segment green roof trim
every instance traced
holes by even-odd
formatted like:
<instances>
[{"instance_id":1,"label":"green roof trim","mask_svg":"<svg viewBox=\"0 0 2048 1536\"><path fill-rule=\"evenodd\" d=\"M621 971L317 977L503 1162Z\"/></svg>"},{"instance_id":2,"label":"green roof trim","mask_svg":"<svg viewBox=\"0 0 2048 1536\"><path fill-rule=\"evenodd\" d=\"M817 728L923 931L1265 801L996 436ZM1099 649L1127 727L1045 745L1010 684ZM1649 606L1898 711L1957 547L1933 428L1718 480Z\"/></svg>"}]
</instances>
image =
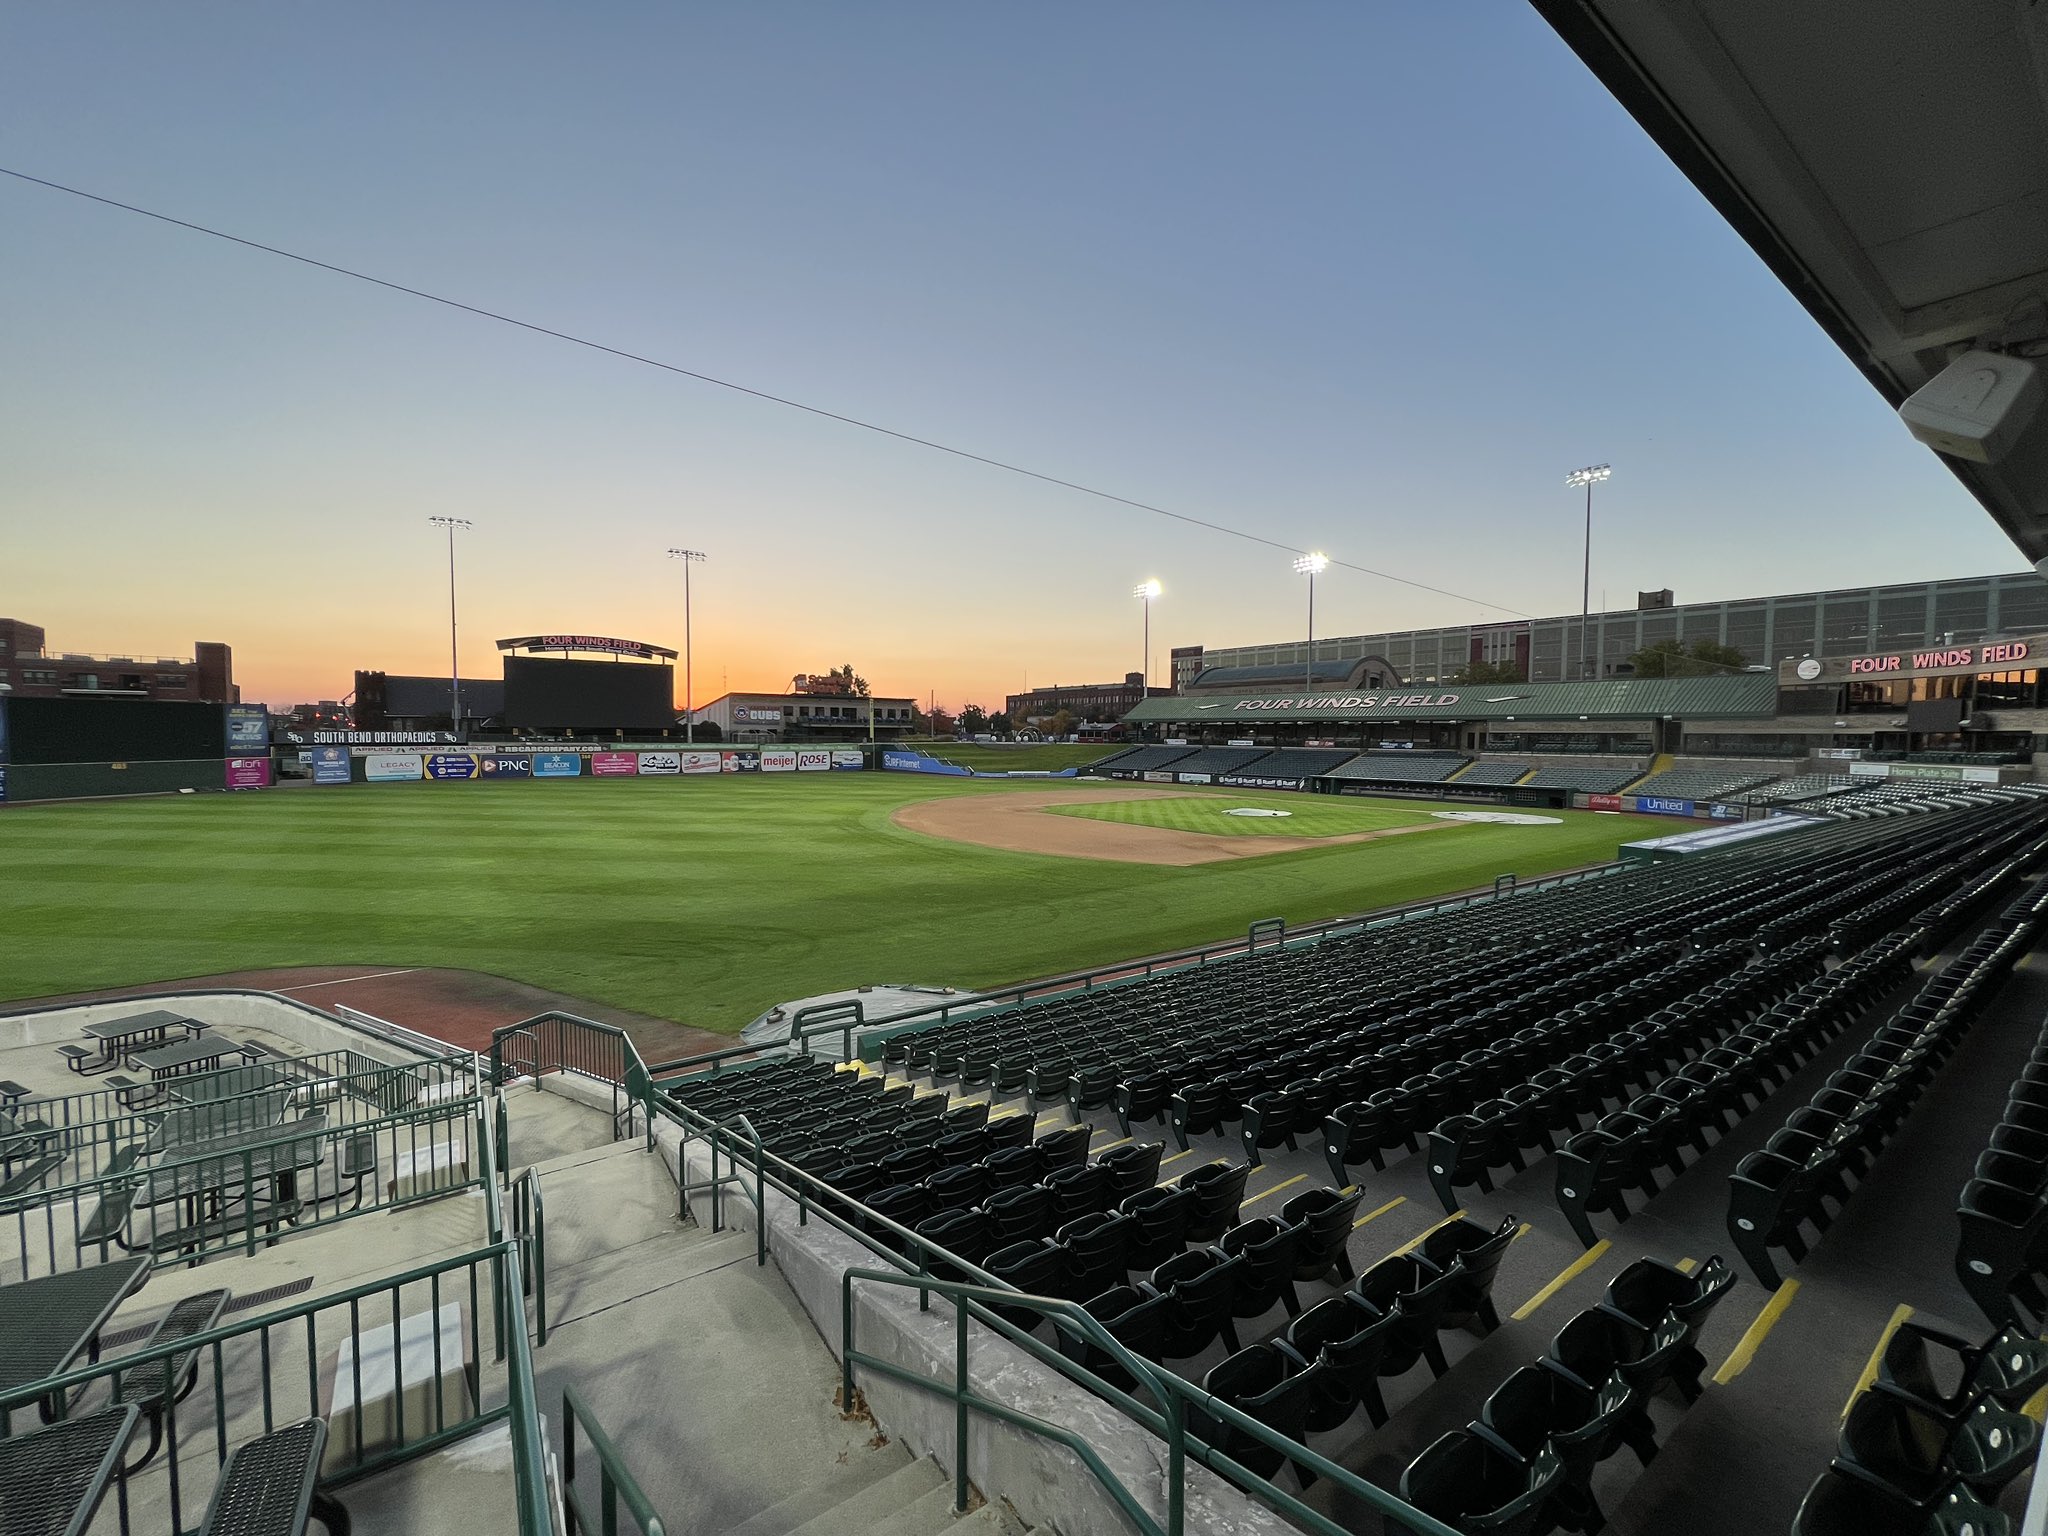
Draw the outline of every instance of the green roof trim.
<instances>
[{"instance_id":1,"label":"green roof trim","mask_svg":"<svg viewBox=\"0 0 2048 1536\"><path fill-rule=\"evenodd\" d=\"M1276 693L1147 699L1125 716L1129 721L1172 723L1278 721L1306 722L1467 721L1688 720L1770 719L1776 712L1778 681L1767 674L1535 684L1411 685L1382 690Z\"/></svg>"}]
</instances>

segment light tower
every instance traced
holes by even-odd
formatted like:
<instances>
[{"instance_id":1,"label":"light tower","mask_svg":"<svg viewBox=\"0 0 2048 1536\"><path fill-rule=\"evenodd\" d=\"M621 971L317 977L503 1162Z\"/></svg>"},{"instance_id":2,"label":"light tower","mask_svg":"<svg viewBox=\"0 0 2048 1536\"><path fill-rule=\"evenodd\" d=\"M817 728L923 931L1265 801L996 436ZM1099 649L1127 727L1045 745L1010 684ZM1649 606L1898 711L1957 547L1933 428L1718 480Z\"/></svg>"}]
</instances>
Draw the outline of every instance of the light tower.
<instances>
[{"instance_id":1,"label":"light tower","mask_svg":"<svg viewBox=\"0 0 2048 1536\"><path fill-rule=\"evenodd\" d=\"M1144 609L1143 628L1143 696L1149 697L1150 652L1149 645L1149 614L1150 602L1160 596L1163 590L1162 584L1156 579L1148 579L1134 587L1132 595L1142 600Z\"/></svg>"},{"instance_id":2,"label":"light tower","mask_svg":"<svg viewBox=\"0 0 2048 1536\"><path fill-rule=\"evenodd\" d=\"M1293 561L1293 571L1308 576L1308 643L1304 679L1306 691L1313 692L1314 583L1316 575L1326 569L1329 562L1327 556L1320 552L1310 552Z\"/></svg>"},{"instance_id":3,"label":"light tower","mask_svg":"<svg viewBox=\"0 0 2048 1536\"><path fill-rule=\"evenodd\" d=\"M456 580L454 534L459 529L467 531L474 527L470 520L449 516L430 516L428 522L446 530L448 549L450 629L451 651L451 732L459 734L461 730L461 705L459 693L459 665L457 640Z\"/></svg>"},{"instance_id":4,"label":"light tower","mask_svg":"<svg viewBox=\"0 0 2048 1536\"><path fill-rule=\"evenodd\" d=\"M693 564L704 561L707 557L699 550L672 547L667 550L668 557L684 561L685 609L685 648L686 745L694 745L694 710L692 664L690 569Z\"/></svg>"},{"instance_id":5,"label":"light tower","mask_svg":"<svg viewBox=\"0 0 2048 1536\"><path fill-rule=\"evenodd\" d=\"M1585 549L1582 594L1582 617L1579 670L1582 678L1588 677L1588 652L1590 620L1590 550L1592 523L1592 497L1594 485L1611 477L1611 467L1605 463L1575 470L1569 473L1565 482L1568 488L1584 487L1586 494L1585 519Z\"/></svg>"}]
</instances>

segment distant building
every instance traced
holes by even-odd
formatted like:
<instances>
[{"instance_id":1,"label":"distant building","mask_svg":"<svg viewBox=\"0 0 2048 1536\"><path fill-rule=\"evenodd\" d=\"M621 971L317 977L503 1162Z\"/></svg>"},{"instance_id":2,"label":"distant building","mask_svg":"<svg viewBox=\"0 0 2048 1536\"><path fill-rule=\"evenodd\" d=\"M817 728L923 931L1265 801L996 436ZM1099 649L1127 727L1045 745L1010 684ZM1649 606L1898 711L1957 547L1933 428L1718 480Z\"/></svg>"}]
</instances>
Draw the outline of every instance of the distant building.
<instances>
[{"instance_id":1,"label":"distant building","mask_svg":"<svg viewBox=\"0 0 2048 1536\"><path fill-rule=\"evenodd\" d=\"M363 731L448 731L451 727L450 680L446 677L400 675L361 669L355 673L354 727ZM489 730L502 725L505 711L505 684L502 679L461 679L460 692L464 729Z\"/></svg>"},{"instance_id":2,"label":"distant building","mask_svg":"<svg viewBox=\"0 0 2048 1536\"><path fill-rule=\"evenodd\" d=\"M1042 687L1006 697L1005 709L1012 722L1020 726L1028 721L1049 719L1064 710L1078 723L1117 721L1149 696L1168 696L1174 691L1169 688L1146 689L1143 673L1131 672L1119 683L1101 683Z\"/></svg>"},{"instance_id":3,"label":"distant building","mask_svg":"<svg viewBox=\"0 0 2048 1536\"><path fill-rule=\"evenodd\" d=\"M868 739L871 709L875 740L898 740L912 733L916 702L909 698L872 698L837 691L797 693L731 692L693 711L696 726L717 725L722 740L743 742L854 741Z\"/></svg>"},{"instance_id":4,"label":"distant building","mask_svg":"<svg viewBox=\"0 0 2048 1536\"><path fill-rule=\"evenodd\" d=\"M192 657L137 657L49 651L42 627L14 619L0 618L0 691L14 697L50 697L110 694L176 702L239 703L240 689L233 683L231 648L224 643L196 642Z\"/></svg>"}]
</instances>

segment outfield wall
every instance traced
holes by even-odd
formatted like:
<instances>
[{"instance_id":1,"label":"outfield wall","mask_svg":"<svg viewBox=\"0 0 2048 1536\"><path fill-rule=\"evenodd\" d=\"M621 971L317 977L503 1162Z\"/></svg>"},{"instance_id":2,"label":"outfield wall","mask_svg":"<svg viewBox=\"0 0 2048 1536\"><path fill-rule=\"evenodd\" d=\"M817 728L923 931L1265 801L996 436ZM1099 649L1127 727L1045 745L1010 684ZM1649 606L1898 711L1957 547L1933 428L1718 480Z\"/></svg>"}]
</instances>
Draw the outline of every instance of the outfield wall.
<instances>
[{"instance_id":1,"label":"outfield wall","mask_svg":"<svg viewBox=\"0 0 2048 1536\"><path fill-rule=\"evenodd\" d=\"M97 697L0 699L0 803L268 786L271 781L267 712L259 705L159 701L111 692Z\"/></svg>"}]
</instances>

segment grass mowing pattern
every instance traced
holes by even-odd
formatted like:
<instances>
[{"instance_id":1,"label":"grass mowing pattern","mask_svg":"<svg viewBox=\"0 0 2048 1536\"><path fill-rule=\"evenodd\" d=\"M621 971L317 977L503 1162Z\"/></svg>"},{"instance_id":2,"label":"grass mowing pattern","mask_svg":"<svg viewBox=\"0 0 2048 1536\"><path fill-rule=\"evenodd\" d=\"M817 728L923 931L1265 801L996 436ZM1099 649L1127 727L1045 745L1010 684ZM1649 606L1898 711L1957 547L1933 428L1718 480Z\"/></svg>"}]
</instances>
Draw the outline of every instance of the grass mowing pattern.
<instances>
[{"instance_id":1,"label":"grass mowing pattern","mask_svg":"<svg viewBox=\"0 0 2048 1536\"><path fill-rule=\"evenodd\" d=\"M0 818L0 999L260 968L325 964L470 968L729 1033L774 1002L867 982L901 981L988 986L1241 934L1251 920L1277 915L1295 923L1487 884L1503 870L1526 876L1612 858L1619 841L1678 829L1670 820L1569 814L1564 827L1479 827L1181 869L1011 853L937 840L893 826L889 813L914 800L1047 789L1046 781L976 781L865 773L361 786L6 807Z\"/></svg>"},{"instance_id":2,"label":"grass mowing pattern","mask_svg":"<svg viewBox=\"0 0 2048 1536\"><path fill-rule=\"evenodd\" d=\"M961 766L985 772L1018 769L1038 771L1055 771L1071 767L1080 767L1100 761L1123 748L1118 743L1041 743L1012 746L951 741L906 743L905 747Z\"/></svg>"},{"instance_id":3,"label":"grass mowing pattern","mask_svg":"<svg viewBox=\"0 0 2048 1536\"><path fill-rule=\"evenodd\" d=\"M1128 825L1138 825L1215 835L1262 837L1323 837L1431 825L1433 838L1474 830L1474 824L1433 821L1432 812L1450 808L1441 803L1419 803L1304 794L1188 791L1165 798L1052 808L1052 813ZM1273 817L1235 817L1224 813L1239 807L1281 810L1290 814ZM1526 828L1525 833L1539 833L1543 828Z\"/></svg>"}]
</instances>

